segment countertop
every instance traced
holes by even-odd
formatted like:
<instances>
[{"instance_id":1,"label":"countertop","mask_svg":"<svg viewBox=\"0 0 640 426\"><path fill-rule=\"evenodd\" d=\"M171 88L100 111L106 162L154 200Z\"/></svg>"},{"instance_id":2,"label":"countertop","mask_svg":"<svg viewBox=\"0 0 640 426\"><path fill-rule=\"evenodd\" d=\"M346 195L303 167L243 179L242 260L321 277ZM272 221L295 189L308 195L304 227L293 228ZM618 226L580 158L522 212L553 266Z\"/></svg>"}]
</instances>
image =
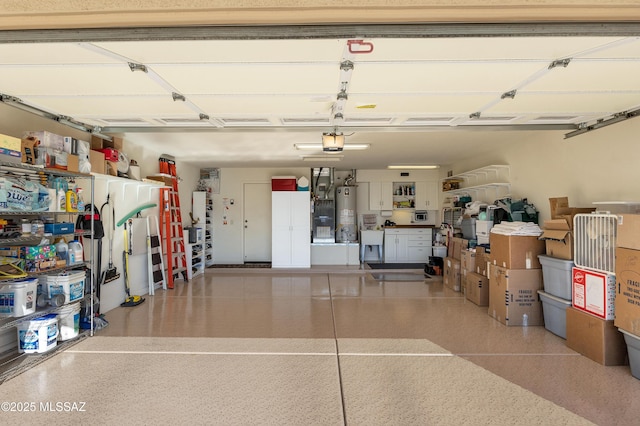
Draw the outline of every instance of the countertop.
<instances>
[{"instance_id":1,"label":"countertop","mask_svg":"<svg viewBox=\"0 0 640 426\"><path fill-rule=\"evenodd\" d=\"M408 228L435 228L435 225L429 225L413 224L410 224L406 225L401 225L385 226L384 229L389 229Z\"/></svg>"}]
</instances>

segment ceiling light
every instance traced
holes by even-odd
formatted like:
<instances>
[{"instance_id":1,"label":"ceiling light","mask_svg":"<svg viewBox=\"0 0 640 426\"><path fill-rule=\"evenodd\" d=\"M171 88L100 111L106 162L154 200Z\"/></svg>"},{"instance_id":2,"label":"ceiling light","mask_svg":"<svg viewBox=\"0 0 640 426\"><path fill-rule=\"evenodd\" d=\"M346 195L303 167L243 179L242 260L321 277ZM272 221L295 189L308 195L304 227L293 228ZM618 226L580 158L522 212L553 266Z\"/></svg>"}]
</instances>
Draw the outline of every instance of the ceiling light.
<instances>
[{"instance_id":1,"label":"ceiling light","mask_svg":"<svg viewBox=\"0 0 640 426\"><path fill-rule=\"evenodd\" d=\"M345 138L343 134L338 134L334 133L323 133L322 138L322 147L323 151L328 152L338 152L342 151L344 146Z\"/></svg>"},{"instance_id":2,"label":"ceiling light","mask_svg":"<svg viewBox=\"0 0 640 426\"><path fill-rule=\"evenodd\" d=\"M307 161L328 162L335 162L340 161L342 160L344 156L342 155L304 155L306 156L302 156L303 161Z\"/></svg>"},{"instance_id":3,"label":"ceiling light","mask_svg":"<svg viewBox=\"0 0 640 426\"><path fill-rule=\"evenodd\" d=\"M387 169L435 169L439 168L439 165L391 165L387 166Z\"/></svg>"},{"instance_id":4,"label":"ceiling light","mask_svg":"<svg viewBox=\"0 0 640 426\"><path fill-rule=\"evenodd\" d=\"M300 144L294 144L295 148L299 150L322 150L324 146L320 143L302 143ZM349 144L344 144L343 150L364 150L370 148L370 144L364 143L351 143Z\"/></svg>"}]
</instances>

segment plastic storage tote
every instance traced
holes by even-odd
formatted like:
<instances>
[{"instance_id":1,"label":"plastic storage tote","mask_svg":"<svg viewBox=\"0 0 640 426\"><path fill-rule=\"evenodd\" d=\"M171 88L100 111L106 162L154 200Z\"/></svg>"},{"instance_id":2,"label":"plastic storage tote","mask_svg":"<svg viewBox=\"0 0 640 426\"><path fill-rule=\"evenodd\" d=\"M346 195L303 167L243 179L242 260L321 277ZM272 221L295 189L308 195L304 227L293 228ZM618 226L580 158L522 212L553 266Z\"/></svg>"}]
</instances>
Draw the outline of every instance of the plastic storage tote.
<instances>
[{"instance_id":1,"label":"plastic storage tote","mask_svg":"<svg viewBox=\"0 0 640 426\"><path fill-rule=\"evenodd\" d=\"M549 294L564 299L571 300L572 294L572 269L575 263L571 260L560 259L544 255L537 255L541 264L543 272L543 277L544 291Z\"/></svg>"}]
</instances>

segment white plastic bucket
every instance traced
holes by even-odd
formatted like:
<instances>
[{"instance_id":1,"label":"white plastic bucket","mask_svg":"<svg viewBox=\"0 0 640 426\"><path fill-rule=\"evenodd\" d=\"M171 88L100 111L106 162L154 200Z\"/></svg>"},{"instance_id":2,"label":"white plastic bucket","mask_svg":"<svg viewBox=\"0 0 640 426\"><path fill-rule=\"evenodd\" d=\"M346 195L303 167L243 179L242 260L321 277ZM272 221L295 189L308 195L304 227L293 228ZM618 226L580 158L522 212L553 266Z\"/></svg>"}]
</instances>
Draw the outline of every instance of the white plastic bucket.
<instances>
[{"instance_id":1,"label":"white plastic bucket","mask_svg":"<svg viewBox=\"0 0 640 426\"><path fill-rule=\"evenodd\" d=\"M49 298L57 294L65 294L65 304L80 300L84 297L84 292L86 275L84 271L74 273L72 272L51 276L46 276L46 293Z\"/></svg>"},{"instance_id":2,"label":"white plastic bucket","mask_svg":"<svg viewBox=\"0 0 640 426\"><path fill-rule=\"evenodd\" d=\"M433 248L433 256L437 257L446 258L447 256L447 247L445 246L432 246Z\"/></svg>"},{"instance_id":3,"label":"white plastic bucket","mask_svg":"<svg viewBox=\"0 0 640 426\"><path fill-rule=\"evenodd\" d=\"M80 327L80 312L81 308L79 302L58 309L57 313L59 324L59 333L58 340L63 341L72 339L78 336Z\"/></svg>"},{"instance_id":4,"label":"white plastic bucket","mask_svg":"<svg viewBox=\"0 0 640 426\"><path fill-rule=\"evenodd\" d=\"M56 314L50 314L45 316L32 319L29 321L23 321L19 323L17 327L18 339L18 349L19 353L44 353L56 347L58 335L58 320Z\"/></svg>"},{"instance_id":5,"label":"white plastic bucket","mask_svg":"<svg viewBox=\"0 0 640 426\"><path fill-rule=\"evenodd\" d=\"M0 285L0 317L19 317L35 313L36 307L38 280L37 278L8 283Z\"/></svg>"}]
</instances>

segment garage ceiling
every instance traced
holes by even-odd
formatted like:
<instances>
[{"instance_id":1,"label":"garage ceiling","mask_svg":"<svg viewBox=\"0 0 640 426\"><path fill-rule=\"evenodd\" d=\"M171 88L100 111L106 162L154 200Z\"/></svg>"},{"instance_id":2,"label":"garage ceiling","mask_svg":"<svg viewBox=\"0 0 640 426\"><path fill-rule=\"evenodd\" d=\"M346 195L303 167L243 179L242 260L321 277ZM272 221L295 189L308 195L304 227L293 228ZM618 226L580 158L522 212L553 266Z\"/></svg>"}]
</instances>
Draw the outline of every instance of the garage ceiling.
<instances>
[{"instance_id":1,"label":"garage ceiling","mask_svg":"<svg viewBox=\"0 0 640 426\"><path fill-rule=\"evenodd\" d=\"M242 167L315 166L340 158L331 165L348 168L383 168L392 163L413 164L447 164L537 135L539 131L554 132L560 140L567 132L640 109L640 38L636 36L468 36L445 37L326 37L322 38L145 40L0 43L0 91L5 102L30 107L83 124L102 133L124 135L128 143L142 145L201 166ZM336 130L346 135L346 143L369 143L371 149L337 154L296 150L294 143L321 143L321 133ZM304 162L302 155L331 156Z\"/></svg>"}]
</instances>

